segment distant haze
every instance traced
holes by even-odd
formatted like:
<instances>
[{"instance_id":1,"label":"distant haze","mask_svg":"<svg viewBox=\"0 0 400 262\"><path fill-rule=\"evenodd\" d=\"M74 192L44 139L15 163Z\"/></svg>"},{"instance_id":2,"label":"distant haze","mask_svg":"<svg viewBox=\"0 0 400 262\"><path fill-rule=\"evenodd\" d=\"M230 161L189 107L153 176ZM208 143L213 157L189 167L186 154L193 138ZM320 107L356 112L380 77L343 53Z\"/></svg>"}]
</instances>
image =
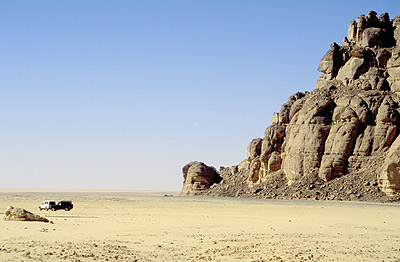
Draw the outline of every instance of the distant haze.
<instances>
[{"instance_id":1,"label":"distant haze","mask_svg":"<svg viewBox=\"0 0 400 262\"><path fill-rule=\"evenodd\" d=\"M333 41L340 43L346 35L349 22L361 14L374 10L379 14L388 12L391 19L400 14L399 1L209 1L0 1L0 33L1 37L0 88L0 188L73 189L180 189L182 182L181 167L190 161L198 160L217 167L234 165L245 159L247 146L253 137L262 137L275 111L295 92L314 90L319 62Z\"/></svg>"}]
</instances>

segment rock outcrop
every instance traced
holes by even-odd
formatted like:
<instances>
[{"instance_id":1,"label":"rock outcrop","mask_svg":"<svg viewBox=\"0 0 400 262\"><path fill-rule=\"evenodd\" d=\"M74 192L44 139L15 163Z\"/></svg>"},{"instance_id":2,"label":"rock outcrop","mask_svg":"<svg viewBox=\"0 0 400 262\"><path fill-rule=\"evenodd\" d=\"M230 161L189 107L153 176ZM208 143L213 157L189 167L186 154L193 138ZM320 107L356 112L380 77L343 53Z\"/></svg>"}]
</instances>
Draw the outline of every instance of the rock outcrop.
<instances>
[{"instance_id":1,"label":"rock outcrop","mask_svg":"<svg viewBox=\"0 0 400 262\"><path fill-rule=\"evenodd\" d=\"M208 166L201 162L194 161L184 166L182 170L183 174L183 187L180 194L183 195L194 195L205 190L209 188L213 185L220 182L222 179L216 169L213 167Z\"/></svg>"},{"instance_id":2,"label":"rock outcrop","mask_svg":"<svg viewBox=\"0 0 400 262\"><path fill-rule=\"evenodd\" d=\"M4 220L13 221L33 221L46 222L50 222L48 219L32 213L22 208L18 208L11 206L10 206L5 210L4 215Z\"/></svg>"},{"instance_id":3,"label":"rock outcrop","mask_svg":"<svg viewBox=\"0 0 400 262\"><path fill-rule=\"evenodd\" d=\"M267 127L263 138L253 139L247 149L247 158L237 165L229 168L221 168L220 175L223 179L223 183L216 183L212 188L210 182L194 194L288 198L340 199L345 200L354 199L374 201L392 201L400 199L400 116L400 15L391 21L387 13L378 16L373 10L366 15L362 15L349 23L348 36L344 38L341 46L335 43L322 58L318 69L322 74L317 81L315 89L311 92L299 92L291 96L278 113L274 113L271 126ZM189 192L185 182L183 191ZM184 169L184 180L188 176Z\"/></svg>"}]
</instances>

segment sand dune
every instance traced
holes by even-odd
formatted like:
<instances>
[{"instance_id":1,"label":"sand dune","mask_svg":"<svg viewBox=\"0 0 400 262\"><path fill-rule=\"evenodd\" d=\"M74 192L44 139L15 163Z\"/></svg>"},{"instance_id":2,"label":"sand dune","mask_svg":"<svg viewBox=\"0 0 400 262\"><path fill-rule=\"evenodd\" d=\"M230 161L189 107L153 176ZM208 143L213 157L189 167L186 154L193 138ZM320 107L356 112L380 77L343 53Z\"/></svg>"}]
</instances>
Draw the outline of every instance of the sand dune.
<instances>
[{"instance_id":1,"label":"sand dune","mask_svg":"<svg viewBox=\"0 0 400 262\"><path fill-rule=\"evenodd\" d=\"M165 197L174 192L92 192L88 191L52 192L33 191L29 192L0 191L0 213L10 205L21 207L47 218L55 223L0 221L0 261L198 261L400 261L400 205L345 202L258 200L248 199L197 197ZM38 205L45 199L61 200L66 199L72 200L75 205L73 211L38 211Z\"/></svg>"}]
</instances>

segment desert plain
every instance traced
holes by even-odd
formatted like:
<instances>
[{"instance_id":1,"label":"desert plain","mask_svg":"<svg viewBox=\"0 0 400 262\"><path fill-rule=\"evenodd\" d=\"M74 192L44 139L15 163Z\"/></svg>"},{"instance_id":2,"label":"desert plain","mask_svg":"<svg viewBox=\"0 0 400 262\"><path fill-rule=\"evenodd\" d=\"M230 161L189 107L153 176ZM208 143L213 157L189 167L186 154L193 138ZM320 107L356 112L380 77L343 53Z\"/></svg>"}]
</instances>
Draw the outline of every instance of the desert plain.
<instances>
[{"instance_id":1,"label":"desert plain","mask_svg":"<svg viewBox=\"0 0 400 262\"><path fill-rule=\"evenodd\" d=\"M0 216L4 217L4 210L10 205L23 208L50 219L53 223L10 221L0 220L0 261L400 261L400 205L358 202L281 200L265 200L213 197L180 197L177 192L141 191L71 191L1 190L0 195ZM57 201L62 199L73 200L74 208L70 211L39 211L38 207L41 202L48 199Z\"/></svg>"}]
</instances>

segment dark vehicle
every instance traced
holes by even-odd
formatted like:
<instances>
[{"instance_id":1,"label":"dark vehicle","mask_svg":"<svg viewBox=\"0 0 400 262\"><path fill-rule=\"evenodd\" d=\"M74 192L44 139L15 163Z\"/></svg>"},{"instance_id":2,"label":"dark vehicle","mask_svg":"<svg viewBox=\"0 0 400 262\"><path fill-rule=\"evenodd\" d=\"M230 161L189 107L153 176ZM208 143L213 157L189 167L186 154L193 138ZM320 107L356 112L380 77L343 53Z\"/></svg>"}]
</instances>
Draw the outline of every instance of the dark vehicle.
<instances>
[{"instance_id":1,"label":"dark vehicle","mask_svg":"<svg viewBox=\"0 0 400 262\"><path fill-rule=\"evenodd\" d=\"M68 211L72 209L73 207L72 201L69 201L63 200L59 202L58 201L57 205L54 206L52 210L55 211L55 210L59 210L64 209L66 211Z\"/></svg>"}]
</instances>

